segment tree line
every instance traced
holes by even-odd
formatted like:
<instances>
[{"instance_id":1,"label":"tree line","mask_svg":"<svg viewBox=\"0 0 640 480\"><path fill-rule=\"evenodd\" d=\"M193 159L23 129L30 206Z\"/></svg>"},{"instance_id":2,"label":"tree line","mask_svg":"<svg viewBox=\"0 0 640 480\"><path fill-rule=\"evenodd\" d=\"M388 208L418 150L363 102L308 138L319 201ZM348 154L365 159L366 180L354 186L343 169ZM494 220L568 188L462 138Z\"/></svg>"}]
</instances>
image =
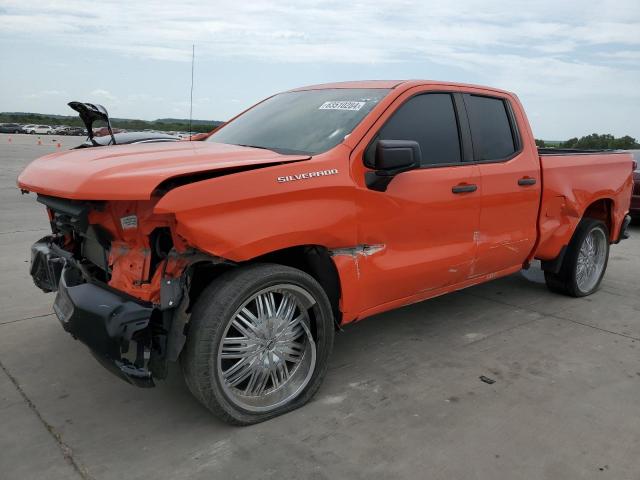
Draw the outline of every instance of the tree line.
<instances>
[{"instance_id":1,"label":"tree line","mask_svg":"<svg viewBox=\"0 0 640 480\"><path fill-rule=\"evenodd\" d=\"M617 138L610 134L600 134L595 133L579 138L575 137L563 142L550 143L536 138L535 142L538 147L547 147L564 148L585 150L600 149L640 149L640 145L635 138L627 135Z\"/></svg>"},{"instance_id":2,"label":"tree line","mask_svg":"<svg viewBox=\"0 0 640 480\"><path fill-rule=\"evenodd\" d=\"M617 138L610 134L600 134L595 133L579 138L575 137L563 142L550 142L535 138L535 142L538 147L547 147L577 149L585 150L596 149L640 149L640 144L632 137L628 135ZM44 124L52 126L62 125L84 127L83 123L78 116L65 116L30 113L7 113L0 113L0 123L37 124ZM189 124L187 120L166 119L149 121L130 119L111 118L112 127L133 131L150 129L160 131L189 131ZM223 123L219 121L213 121L193 120L191 131L197 133L209 132ZM96 122L93 127L100 127L100 123Z\"/></svg>"},{"instance_id":3,"label":"tree line","mask_svg":"<svg viewBox=\"0 0 640 480\"><path fill-rule=\"evenodd\" d=\"M71 126L84 127L84 125L78 116L64 116L29 113L0 113L0 123L39 124L54 126L62 125ZM141 120L112 118L111 123L112 127L127 130L134 131L150 129L160 131L189 131L189 125L188 121L171 120L161 120L147 121ZM207 121L197 120L193 121L191 131L197 133L208 132L223 123L218 121ZM94 128L104 124L95 121Z\"/></svg>"}]
</instances>

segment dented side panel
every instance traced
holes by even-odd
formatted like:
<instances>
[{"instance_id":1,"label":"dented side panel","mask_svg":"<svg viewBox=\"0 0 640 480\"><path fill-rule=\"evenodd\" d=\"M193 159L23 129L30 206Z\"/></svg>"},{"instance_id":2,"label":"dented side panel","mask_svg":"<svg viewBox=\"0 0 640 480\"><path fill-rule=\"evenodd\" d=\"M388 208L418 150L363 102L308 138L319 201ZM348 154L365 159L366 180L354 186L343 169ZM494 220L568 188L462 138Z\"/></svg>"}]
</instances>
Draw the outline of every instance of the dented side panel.
<instances>
[{"instance_id":1,"label":"dented side panel","mask_svg":"<svg viewBox=\"0 0 640 480\"><path fill-rule=\"evenodd\" d=\"M390 301L453 285L463 281L469 276L476 257L480 202L476 195L457 196L451 192L451 186L463 182L479 184L477 166L464 166L417 170L404 173L396 177L383 194L364 189L358 191L357 201L360 208L359 229L359 240L362 245L379 247L356 250L352 256L357 265L361 287L361 310L367 310Z\"/></svg>"},{"instance_id":2,"label":"dented side panel","mask_svg":"<svg viewBox=\"0 0 640 480\"><path fill-rule=\"evenodd\" d=\"M628 212L633 184L631 172L631 156L627 154L609 154L593 155L583 155L541 156L541 161L543 176L543 188L539 219L539 238L534 257L544 260L551 260L558 256L563 246L568 245L577 225L590 205L602 199L610 201L613 207L611 213L611 241L616 241L625 215Z\"/></svg>"},{"instance_id":3,"label":"dented side panel","mask_svg":"<svg viewBox=\"0 0 640 480\"><path fill-rule=\"evenodd\" d=\"M336 267L340 279L341 295L339 304L339 308L342 313L342 325L346 324L358 319L361 312L361 294L359 268L357 259L349 255L332 255L332 259Z\"/></svg>"}]
</instances>

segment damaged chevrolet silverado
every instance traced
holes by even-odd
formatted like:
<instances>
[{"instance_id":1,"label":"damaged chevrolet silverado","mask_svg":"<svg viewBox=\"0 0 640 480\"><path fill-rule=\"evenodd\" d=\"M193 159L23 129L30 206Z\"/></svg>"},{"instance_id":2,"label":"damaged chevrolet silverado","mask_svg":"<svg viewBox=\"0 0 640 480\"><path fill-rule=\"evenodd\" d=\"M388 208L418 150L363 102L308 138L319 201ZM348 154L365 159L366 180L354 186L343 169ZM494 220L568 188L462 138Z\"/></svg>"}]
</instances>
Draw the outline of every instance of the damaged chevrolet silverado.
<instances>
[{"instance_id":1,"label":"damaged chevrolet silverado","mask_svg":"<svg viewBox=\"0 0 640 480\"><path fill-rule=\"evenodd\" d=\"M179 361L189 389L209 410L230 423L251 425L304 405L316 393L325 375L336 329L381 312L512 274L540 259L550 291L577 297L594 293L606 271L610 245L626 238L634 166L630 154L609 152L576 153L538 150L523 109L516 95L492 88L430 81L362 81L306 87L274 95L237 116L203 142L124 145L59 152L35 160L19 175L18 187L34 194L47 211L53 233L33 244L31 270L35 284L46 292L57 292L53 308L64 329L87 346L104 367L129 383L147 388L166 376L170 365Z\"/></svg>"}]
</instances>

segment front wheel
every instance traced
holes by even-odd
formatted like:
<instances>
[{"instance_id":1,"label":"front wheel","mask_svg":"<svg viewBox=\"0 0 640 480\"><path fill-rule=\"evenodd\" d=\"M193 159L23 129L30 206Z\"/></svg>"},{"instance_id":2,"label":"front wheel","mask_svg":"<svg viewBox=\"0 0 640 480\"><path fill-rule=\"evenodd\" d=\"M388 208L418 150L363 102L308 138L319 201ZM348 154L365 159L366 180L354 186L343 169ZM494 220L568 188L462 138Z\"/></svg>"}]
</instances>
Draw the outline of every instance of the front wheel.
<instances>
[{"instance_id":1,"label":"front wheel","mask_svg":"<svg viewBox=\"0 0 640 480\"><path fill-rule=\"evenodd\" d=\"M599 220L584 218L578 225L565 254L559 273L545 272L545 278L548 288L552 291L576 297L580 297L590 295L598 289L607 268L609 253L609 231L605 224Z\"/></svg>"},{"instance_id":2,"label":"front wheel","mask_svg":"<svg viewBox=\"0 0 640 480\"><path fill-rule=\"evenodd\" d=\"M222 275L204 290L194 306L187 335L187 342L181 360L186 383L196 398L221 419L233 424L246 425L263 421L299 407L309 401L318 389L326 372L334 337L333 315L331 305L323 289L314 278L297 269L273 264L258 264L237 268Z\"/></svg>"}]
</instances>

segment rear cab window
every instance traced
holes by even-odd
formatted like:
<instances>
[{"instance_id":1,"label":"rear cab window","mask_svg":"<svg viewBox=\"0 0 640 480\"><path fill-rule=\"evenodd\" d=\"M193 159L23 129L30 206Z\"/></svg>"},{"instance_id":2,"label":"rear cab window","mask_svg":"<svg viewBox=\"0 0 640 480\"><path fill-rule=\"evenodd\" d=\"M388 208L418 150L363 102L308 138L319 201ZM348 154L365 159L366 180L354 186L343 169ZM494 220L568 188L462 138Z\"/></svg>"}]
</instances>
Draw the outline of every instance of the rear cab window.
<instances>
[{"instance_id":1,"label":"rear cab window","mask_svg":"<svg viewBox=\"0 0 640 480\"><path fill-rule=\"evenodd\" d=\"M469 94L464 94L463 97L471 134L475 161L498 161L507 159L513 156L519 149L519 142L515 122L507 101L501 98Z\"/></svg>"}]
</instances>

